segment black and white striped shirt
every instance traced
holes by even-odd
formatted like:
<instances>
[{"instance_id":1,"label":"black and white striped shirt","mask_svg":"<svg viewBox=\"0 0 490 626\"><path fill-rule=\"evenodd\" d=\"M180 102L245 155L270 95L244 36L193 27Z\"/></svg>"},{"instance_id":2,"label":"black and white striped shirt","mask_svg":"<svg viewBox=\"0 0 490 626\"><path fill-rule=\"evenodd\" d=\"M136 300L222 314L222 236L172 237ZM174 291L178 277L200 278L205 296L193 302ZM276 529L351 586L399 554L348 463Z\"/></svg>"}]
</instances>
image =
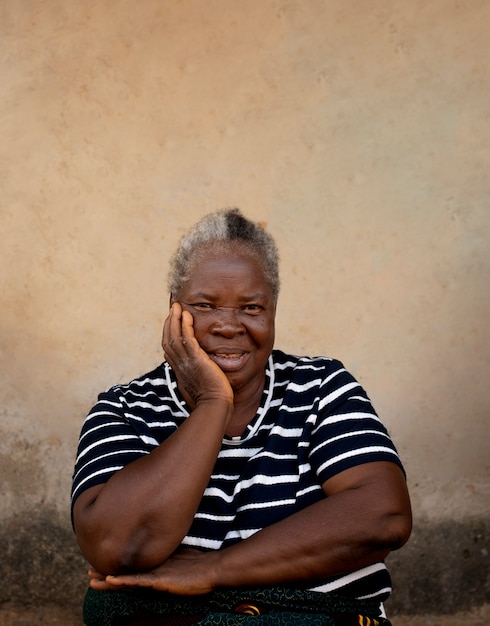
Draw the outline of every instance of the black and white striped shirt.
<instances>
[{"instance_id":1,"label":"black and white striped shirt","mask_svg":"<svg viewBox=\"0 0 490 626\"><path fill-rule=\"evenodd\" d=\"M214 551L239 541L325 497L321 485L331 477L346 469L372 461L391 461L401 466L397 452L385 428L379 420L365 391L340 362L324 357L297 357L274 350L269 360L261 406L241 437L225 438L211 477L192 525L183 542L187 546ZM173 372L166 362L153 371L125 385L116 385L101 395L86 419L81 433L72 487L72 503L87 488L107 481L112 474L138 458L149 453L176 430L190 413L178 390ZM390 577L382 562L350 574L315 582L313 589L320 592L339 591L360 598L386 599L391 591Z\"/></svg>"}]
</instances>

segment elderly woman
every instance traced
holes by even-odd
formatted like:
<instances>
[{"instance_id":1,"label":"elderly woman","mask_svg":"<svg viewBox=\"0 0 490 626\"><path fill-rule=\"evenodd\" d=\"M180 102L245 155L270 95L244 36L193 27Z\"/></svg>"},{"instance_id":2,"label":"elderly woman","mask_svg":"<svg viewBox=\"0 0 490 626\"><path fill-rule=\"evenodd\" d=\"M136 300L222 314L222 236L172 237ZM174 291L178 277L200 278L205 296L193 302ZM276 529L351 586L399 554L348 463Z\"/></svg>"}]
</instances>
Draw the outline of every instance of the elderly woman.
<instances>
[{"instance_id":1,"label":"elderly woman","mask_svg":"<svg viewBox=\"0 0 490 626\"><path fill-rule=\"evenodd\" d=\"M82 428L72 490L73 523L81 550L91 565L90 584L83 611L87 624L254 624L360 624L359 614L381 622L382 603L392 591L384 558L407 541L411 528L410 506L403 469L395 448L364 390L338 361L324 357L298 357L274 349L274 324L279 287L277 250L269 233L233 208L206 216L183 237L170 268L170 311L163 328L164 363L151 372L125 385L117 385L101 395Z\"/></svg>"}]
</instances>

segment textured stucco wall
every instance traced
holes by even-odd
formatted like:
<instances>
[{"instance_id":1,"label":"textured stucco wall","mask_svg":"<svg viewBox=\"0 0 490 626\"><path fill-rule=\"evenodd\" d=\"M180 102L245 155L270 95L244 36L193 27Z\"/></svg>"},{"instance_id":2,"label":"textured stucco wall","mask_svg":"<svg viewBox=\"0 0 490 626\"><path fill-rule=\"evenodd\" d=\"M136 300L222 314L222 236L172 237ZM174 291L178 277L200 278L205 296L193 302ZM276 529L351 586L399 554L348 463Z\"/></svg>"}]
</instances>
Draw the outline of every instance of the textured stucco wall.
<instances>
[{"instance_id":1,"label":"textured stucco wall","mask_svg":"<svg viewBox=\"0 0 490 626\"><path fill-rule=\"evenodd\" d=\"M0 0L0 118L1 302L0 542L3 584L0 601L61 599L77 604L85 576L69 527L68 496L74 452L81 421L100 390L148 370L160 360L160 331L167 307L166 262L183 230L205 212L233 204L266 223L282 249L282 282L277 345L293 352L331 355L343 360L365 385L396 441L407 467L417 524L411 544L392 559L396 588L393 611L488 600L489 437L489 234L490 78L489 47L490 2L439 0L205 0L159 1Z\"/></svg>"}]
</instances>

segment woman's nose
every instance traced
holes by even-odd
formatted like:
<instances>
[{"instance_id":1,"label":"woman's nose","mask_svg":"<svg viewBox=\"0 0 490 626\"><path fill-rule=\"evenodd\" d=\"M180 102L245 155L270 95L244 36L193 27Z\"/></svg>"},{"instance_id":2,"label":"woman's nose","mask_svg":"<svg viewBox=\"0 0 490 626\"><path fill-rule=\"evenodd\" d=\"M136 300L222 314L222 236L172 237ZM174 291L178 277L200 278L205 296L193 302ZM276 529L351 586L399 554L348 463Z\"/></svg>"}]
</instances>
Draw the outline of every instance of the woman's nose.
<instances>
[{"instance_id":1,"label":"woman's nose","mask_svg":"<svg viewBox=\"0 0 490 626\"><path fill-rule=\"evenodd\" d=\"M221 307L214 310L213 313L214 317L213 330L220 333L231 333L235 334L237 332L243 331L243 326L240 319L240 310L233 307Z\"/></svg>"}]
</instances>

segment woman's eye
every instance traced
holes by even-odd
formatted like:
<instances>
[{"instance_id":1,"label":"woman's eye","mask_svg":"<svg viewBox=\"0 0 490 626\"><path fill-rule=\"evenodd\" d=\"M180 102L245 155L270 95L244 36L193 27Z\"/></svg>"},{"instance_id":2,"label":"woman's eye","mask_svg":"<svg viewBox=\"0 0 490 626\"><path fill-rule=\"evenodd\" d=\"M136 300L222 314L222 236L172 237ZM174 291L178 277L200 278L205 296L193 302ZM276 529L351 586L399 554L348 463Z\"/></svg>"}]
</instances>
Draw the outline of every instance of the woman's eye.
<instances>
[{"instance_id":1,"label":"woman's eye","mask_svg":"<svg viewBox=\"0 0 490 626\"><path fill-rule=\"evenodd\" d=\"M195 309L203 311L208 311L213 309L212 305L208 303L195 303L193 306Z\"/></svg>"},{"instance_id":2,"label":"woman's eye","mask_svg":"<svg viewBox=\"0 0 490 626\"><path fill-rule=\"evenodd\" d=\"M246 313L253 315L257 315L261 313L263 311L263 307L259 305L255 304L250 304L243 307L243 309Z\"/></svg>"}]
</instances>

